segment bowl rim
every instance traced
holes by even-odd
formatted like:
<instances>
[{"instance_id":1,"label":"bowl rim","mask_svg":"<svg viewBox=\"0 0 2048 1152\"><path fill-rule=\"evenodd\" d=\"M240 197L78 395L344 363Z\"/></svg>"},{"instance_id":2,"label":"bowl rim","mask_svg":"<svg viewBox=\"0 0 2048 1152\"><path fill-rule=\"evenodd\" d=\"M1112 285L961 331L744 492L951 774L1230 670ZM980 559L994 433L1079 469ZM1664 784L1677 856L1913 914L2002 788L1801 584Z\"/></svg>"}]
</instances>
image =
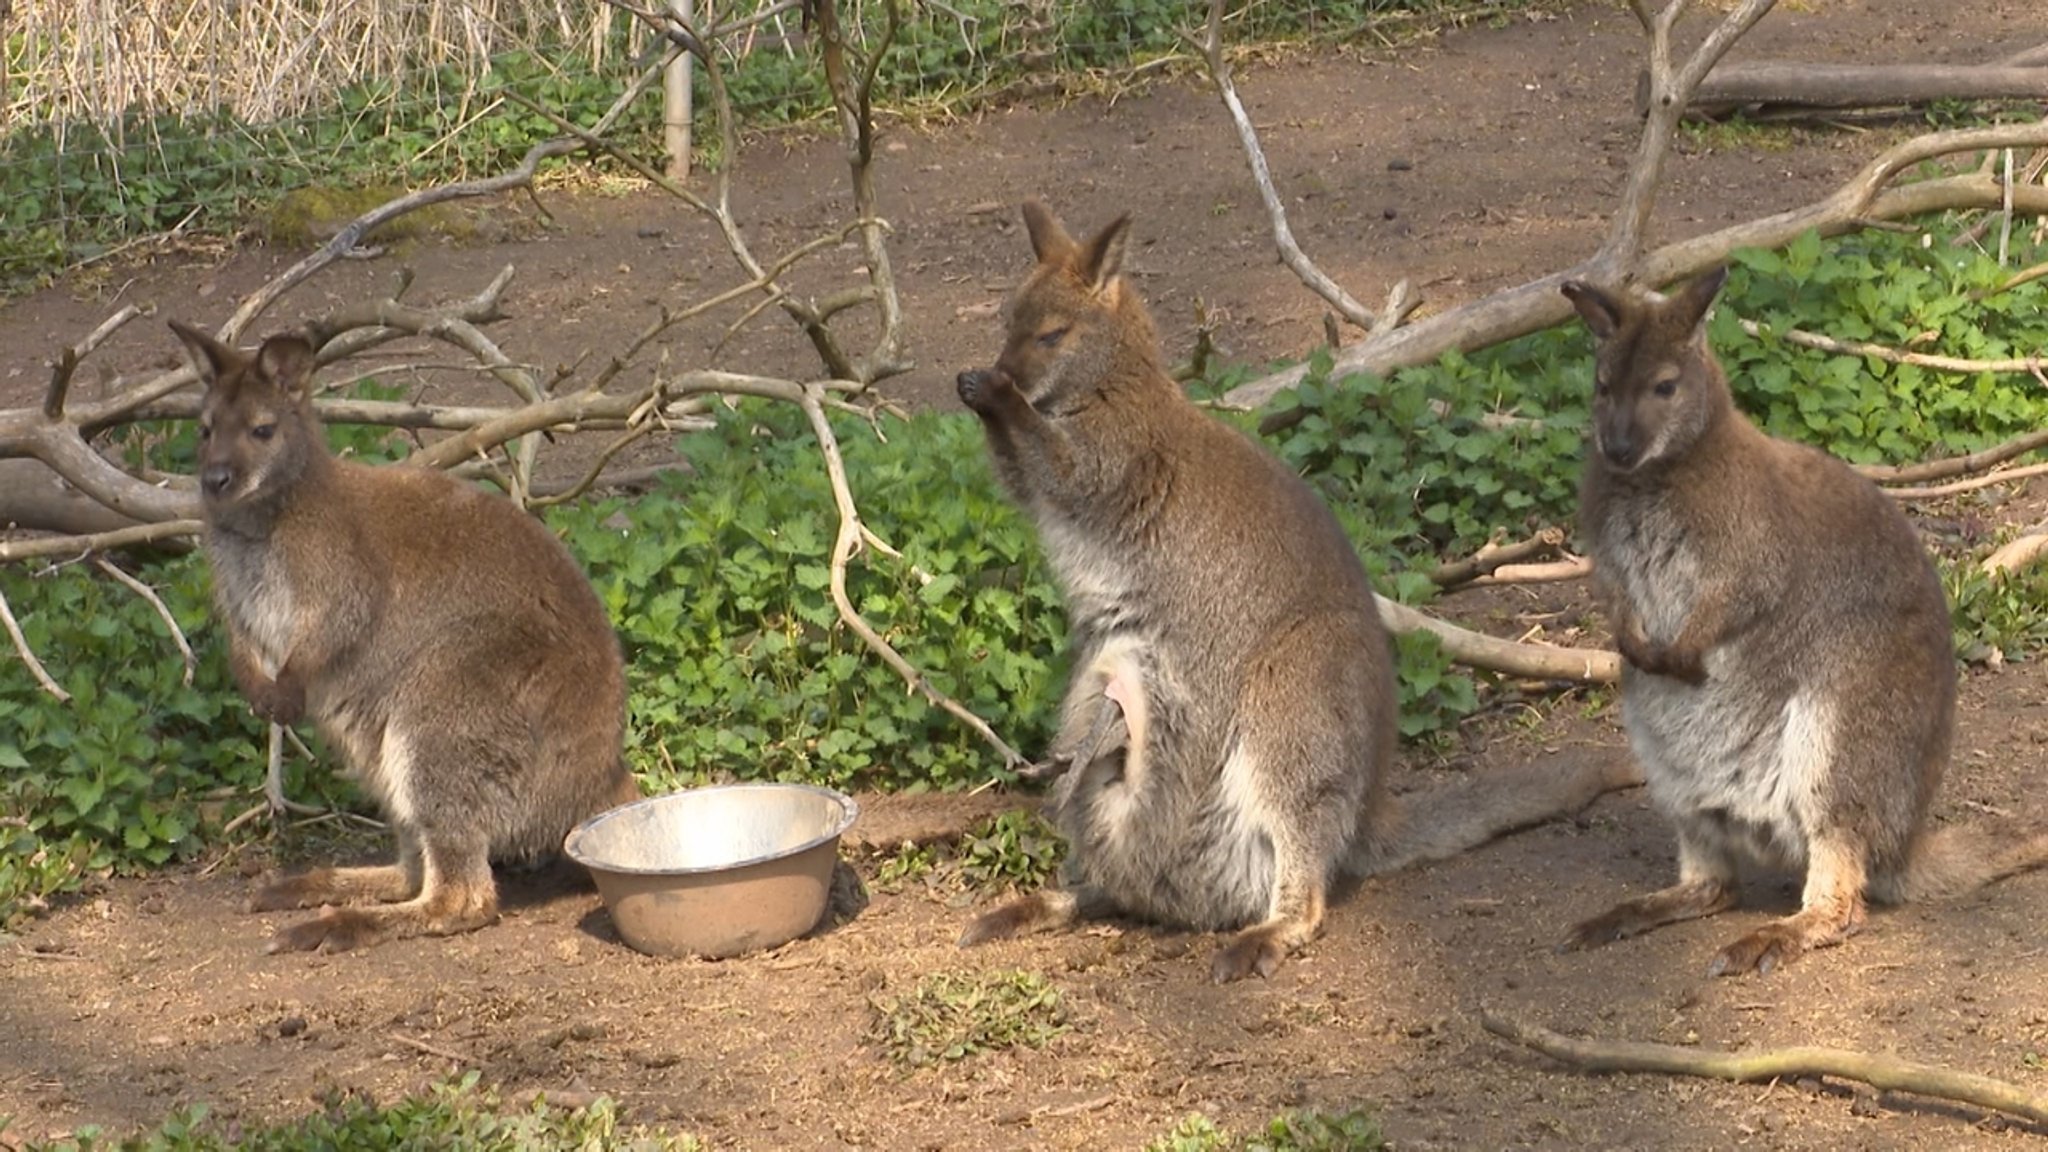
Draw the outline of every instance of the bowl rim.
<instances>
[{"instance_id":1,"label":"bowl rim","mask_svg":"<svg viewBox=\"0 0 2048 1152\"><path fill-rule=\"evenodd\" d=\"M583 820L565 836L562 851L570 859L586 868L624 875L685 876L728 871L795 856L837 839L853 826L859 815L859 805L852 796L829 787L803 783L765 782L741 782L682 789L647 797L605 810ZM793 847L721 864L687 867L651 867L622 865L598 861L579 851L579 842L598 825L629 811L681 796L730 791L793 791L810 792L832 801L839 807L840 815L836 825L824 833Z\"/></svg>"}]
</instances>

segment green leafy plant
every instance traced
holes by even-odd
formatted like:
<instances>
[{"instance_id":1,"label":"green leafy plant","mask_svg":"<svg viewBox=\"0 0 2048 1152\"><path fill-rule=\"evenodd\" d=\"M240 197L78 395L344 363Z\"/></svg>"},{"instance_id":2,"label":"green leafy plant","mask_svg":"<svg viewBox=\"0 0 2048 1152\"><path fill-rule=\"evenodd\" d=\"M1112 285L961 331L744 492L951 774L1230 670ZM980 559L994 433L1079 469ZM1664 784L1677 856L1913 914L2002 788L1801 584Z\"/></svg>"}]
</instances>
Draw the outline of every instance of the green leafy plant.
<instances>
[{"instance_id":1,"label":"green leafy plant","mask_svg":"<svg viewBox=\"0 0 2048 1152\"><path fill-rule=\"evenodd\" d=\"M801 779L843 787L955 787L987 778L989 751L972 733L916 695L841 624L829 594L828 554L837 523L828 483L798 412L765 404L678 445L695 472L635 501L612 500L556 512L550 519L583 561L612 613L632 667L631 753L636 767L665 786L711 779ZM1043 740L1062 637L1059 601L1028 526L996 492L974 424L963 417L924 414L890 427L886 443L858 424L841 429L845 455L867 525L903 553L899 560L868 552L847 573L850 598L929 679L1025 748Z\"/></svg>"},{"instance_id":2,"label":"green leafy plant","mask_svg":"<svg viewBox=\"0 0 2048 1152\"><path fill-rule=\"evenodd\" d=\"M1246 1152L1372 1152L1385 1147L1376 1114L1362 1108L1335 1113L1313 1110L1290 1111L1269 1121L1262 1132L1245 1143Z\"/></svg>"},{"instance_id":3,"label":"green leafy plant","mask_svg":"<svg viewBox=\"0 0 2048 1152\"><path fill-rule=\"evenodd\" d=\"M1196 1113L1182 1118L1167 1132L1147 1143L1144 1152L1222 1152L1232 1147L1232 1136L1206 1116Z\"/></svg>"},{"instance_id":4,"label":"green leafy plant","mask_svg":"<svg viewBox=\"0 0 2048 1152\"><path fill-rule=\"evenodd\" d=\"M868 1036L896 1063L910 1068L960 1060L980 1053L1018 1047L1041 1048L1071 1028L1060 990L1038 973L1021 970L989 972L936 972L921 978L911 990L899 996L870 998L873 1019Z\"/></svg>"},{"instance_id":5,"label":"green leafy plant","mask_svg":"<svg viewBox=\"0 0 2048 1152\"><path fill-rule=\"evenodd\" d=\"M479 1088L475 1072L435 1086L426 1094L382 1107L356 1094L332 1097L319 1113L281 1125L254 1129L216 1123L203 1104L175 1112L154 1130L126 1137L109 1136L101 1127L83 1127L68 1139L46 1142L8 1142L4 1122L0 1122L0 1141L27 1152L307 1152L342 1149L352 1152L397 1152L404 1149L459 1148L469 1152L574 1152L587 1149L628 1148L657 1152L698 1152L704 1146L694 1137L622 1125L610 1099L601 1099L585 1108L565 1109L537 1101L525 1108L507 1108L494 1091Z\"/></svg>"},{"instance_id":6,"label":"green leafy plant","mask_svg":"<svg viewBox=\"0 0 2048 1152\"><path fill-rule=\"evenodd\" d=\"M1054 828L1035 812L1015 808L992 817L964 836L960 850L960 868L964 877L976 885L1036 888L1052 877L1065 854L1066 844Z\"/></svg>"}]
</instances>

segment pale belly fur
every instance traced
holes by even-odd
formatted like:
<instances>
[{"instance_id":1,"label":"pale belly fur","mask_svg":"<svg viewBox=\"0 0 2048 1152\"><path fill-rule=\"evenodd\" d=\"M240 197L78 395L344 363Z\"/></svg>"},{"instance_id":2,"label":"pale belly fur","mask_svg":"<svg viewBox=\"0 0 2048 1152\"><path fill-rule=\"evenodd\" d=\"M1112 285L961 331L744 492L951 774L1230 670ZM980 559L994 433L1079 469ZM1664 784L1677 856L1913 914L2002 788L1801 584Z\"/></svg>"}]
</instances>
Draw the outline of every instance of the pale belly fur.
<instances>
[{"instance_id":1,"label":"pale belly fur","mask_svg":"<svg viewBox=\"0 0 2048 1152\"><path fill-rule=\"evenodd\" d=\"M1667 816L1686 825L1705 817L1723 842L1753 862L1768 867L1796 869L1804 867L1808 839L1824 822L1820 807L1834 756L1836 720L1832 706L1811 689L1802 688L1781 699L1756 699L1753 685L1729 682L1727 665L1734 655L1723 648L1707 655L1707 684L1696 686L1631 671L1624 691L1623 714L1632 747L1641 763L1652 799Z\"/></svg>"}]
</instances>

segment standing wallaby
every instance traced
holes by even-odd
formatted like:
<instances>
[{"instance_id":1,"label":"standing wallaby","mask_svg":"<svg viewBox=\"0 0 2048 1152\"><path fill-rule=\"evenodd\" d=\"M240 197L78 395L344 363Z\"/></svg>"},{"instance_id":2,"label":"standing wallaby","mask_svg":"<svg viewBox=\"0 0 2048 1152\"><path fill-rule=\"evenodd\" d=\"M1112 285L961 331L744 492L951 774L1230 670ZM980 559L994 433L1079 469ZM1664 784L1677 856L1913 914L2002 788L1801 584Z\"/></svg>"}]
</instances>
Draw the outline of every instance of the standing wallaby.
<instances>
[{"instance_id":1,"label":"standing wallaby","mask_svg":"<svg viewBox=\"0 0 2048 1152\"><path fill-rule=\"evenodd\" d=\"M1398 731L1390 646L1365 571L1333 515L1302 480L1245 436L1199 411L1162 367L1154 327L1139 296L1121 276L1128 217L1078 244L1039 202L1022 208L1037 263L1007 304L1007 340L994 368L960 374L958 392L983 423L997 474L1032 518L1067 598L1074 671L1047 764L1060 776L1049 809L1071 846L1061 886L1011 902L976 919L960 937L963 945L1115 912L1202 930L1243 929L1216 954L1211 973L1218 982L1268 974L1320 931L1328 889L1343 869L1360 875L1456 853L1501 833L1583 806L1604 789L1633 781L1626 760L1572 760L1496 794L1457 788L1406 821L1386 788Z\"/></svg>"},{"instance_id":2,"label":"standing wallaby","mask_svg":"<svg viewBox=\"0 0 2048 1152\"><path fill-rule=\"evenodd\" d=\"M173 320L206 387L199 423L199 476L217 607L227 626L234 679L259 716L284 725L311 718L396 829L400 861L392 866L314 870L265 885L250 902L251 912L347 903L278 932L269 950L343 950L399 936L461 932L495 921L498 905L490 861L539 859L555 853L577 820L638 796L622 758L625 685L619 645L600 602L570 554L545 527L510 502L425 467L367 467L331 457L308 395L316 348L299 335L273 336L251 356Z\"/></svg>"},{"instance_id":3,"label":"standing wallaby","mask_svg":"<svg viewBox=\"0 0 2048 1152\"><path fill-rule=\"evenodd\" d=\"M1594 434L1582 478L1580 528L1625 665L1623 719L1655 804L1679 826L1679 881L1576 926L1564 947L1592 946L1735 906L1739 862L1805 872L1801 911L1752 931L1718 952L1711 973L1766 972L1812 948L1838 943L1864 923L1866 898L1893 903L1971 887L2048 860L2048 833L2006 835L1924 826L1948 757L1957 683L1948 609L1935 569L1905 515L1875 485L1821 450L1767 437L1735 409L1726 377L1706 343L1705 319L1727 271L1718 267L1671 295L1615 294L1576 280L1563 288L1596 339Z\"/></svg>"}]
</instances>

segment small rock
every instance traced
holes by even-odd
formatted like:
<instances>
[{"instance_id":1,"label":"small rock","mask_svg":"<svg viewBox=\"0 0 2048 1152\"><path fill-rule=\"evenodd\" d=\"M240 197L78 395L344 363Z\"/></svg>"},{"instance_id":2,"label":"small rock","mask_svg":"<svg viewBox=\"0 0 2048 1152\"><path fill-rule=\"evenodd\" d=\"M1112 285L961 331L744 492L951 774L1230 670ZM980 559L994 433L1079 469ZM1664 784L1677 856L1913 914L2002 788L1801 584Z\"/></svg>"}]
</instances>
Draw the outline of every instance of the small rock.
<instances>
[{"instance_id":1,"label":"small rock","mask_svg":"<svg viewBox=\"0 0 2048 1152\"><path fill-rule=\"evenodd\" d=\"M1395 172L1411 171L1414 167L1413 162L1404 158L1395 158L1387 161L1387 170Z\"/></svg>"},{"instance_id":2,"label":"small rock","mask_svg":"<svg viewBox=\"0 0 2048 1152\"><path fill-rule=\"evenodd\" d=\"M277 1025L278 1034L282 1037L287 1038L298 1036L306 1031L308 1023L304 1017L299 1015L292 1015L284 1018Z\"/></svg>"},{"instance_id":3,"label":"small rock","mask_svg":"<svg viewBox=\"0 0 2048 1152\"><path fill-rule=\"evenodd\" d=\"M666 235L666 228L649 226L636 229L636 237L642 239L658 239Z\"/></svg>"}]
</instances>

